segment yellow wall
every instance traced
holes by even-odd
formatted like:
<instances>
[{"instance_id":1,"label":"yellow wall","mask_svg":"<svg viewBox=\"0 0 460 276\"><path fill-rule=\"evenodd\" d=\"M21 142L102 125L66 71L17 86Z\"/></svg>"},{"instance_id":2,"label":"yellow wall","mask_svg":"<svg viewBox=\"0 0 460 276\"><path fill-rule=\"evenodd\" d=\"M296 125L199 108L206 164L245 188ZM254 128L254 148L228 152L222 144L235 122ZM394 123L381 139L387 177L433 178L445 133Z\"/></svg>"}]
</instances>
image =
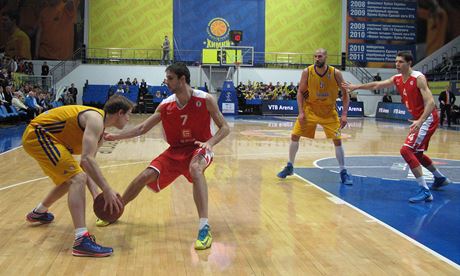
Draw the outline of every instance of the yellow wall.
<instances>
[{"instance_id":1,"label":"yellow wall","mask_svg":"<svg viewBox=\"0 0 460 276\"><path fill-rule=\"evenodd\" d=\"M266 44L265 46L266 52L284 52L313 53L318 48L326 48L329 55L340 55L341 51L342 14L342 1L337 0L266 0L266 16L265 20L266 24Z\"/></svg>"},{"instance_id":2,"label":"yellow wall","mask_svg":"<svg viewBox=\"0 0 460 276\"><path fill-rule=\"evenodd\" d=\"M168 35L171 42L173 33L173 1L157 0L91 0L89 3L89 48L156 48L160 50L165 35Z\"/></svg>"}]
</instances>

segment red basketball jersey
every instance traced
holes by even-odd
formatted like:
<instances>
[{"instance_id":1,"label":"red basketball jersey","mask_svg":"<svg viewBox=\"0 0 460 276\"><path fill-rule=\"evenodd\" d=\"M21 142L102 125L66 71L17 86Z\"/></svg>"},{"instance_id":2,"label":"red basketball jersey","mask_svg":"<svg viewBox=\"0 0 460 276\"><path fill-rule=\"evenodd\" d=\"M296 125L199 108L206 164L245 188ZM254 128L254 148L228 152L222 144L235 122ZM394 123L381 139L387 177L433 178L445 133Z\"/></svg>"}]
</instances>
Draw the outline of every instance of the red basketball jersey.
<instances>
[{"instance_id":1,"label":"red basketball jersey","mask_svg":"<svg viewBox=\"0 0 460 276\"><path fill-rule=\"evenodd\" d=\"M207 93L199 90L193 90L192 96L188 103L184 107L180 108L177 104L177 99L175 93L161 102L160 107L160 111L165 137L169 145L174 148L194 145L195 141L205 142L212 137L211 130L211 118L206 105L206 97Z\"/></svg>"},{"instance_id":2,"label":"red basketball jersey","mask_svg":"<svg viewBox=\"0 0 460 276\"><path fill-rule=\"evenodd\" d=\"M418 71L412 71L410 77L404 83L402 74L395 75L393 80L396 87L398 91L401 96L401 102L404 103L408 110L412 115L414 119L419 119L422 114L423 114L424 110L424 104L423 97L420 90L417 86L417 78L424 75ZM432 113L436 113L436 109L434 109Z\"/></svg>"}]
</instances>

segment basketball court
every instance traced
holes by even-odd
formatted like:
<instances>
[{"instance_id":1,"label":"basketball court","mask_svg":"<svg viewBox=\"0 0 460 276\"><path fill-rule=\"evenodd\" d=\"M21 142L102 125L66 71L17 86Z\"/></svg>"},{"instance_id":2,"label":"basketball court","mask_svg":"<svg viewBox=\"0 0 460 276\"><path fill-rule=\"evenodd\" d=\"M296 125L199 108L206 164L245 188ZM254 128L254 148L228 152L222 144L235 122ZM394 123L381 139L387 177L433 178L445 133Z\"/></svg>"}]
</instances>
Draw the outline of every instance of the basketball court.
<instances>
[{"instance_id":1,"label":"basketball court","mask_svg":"<svg viewBox=\"0 0 460 276\"><path fill-rule=\"evenodd\" d=\"M128 206L119 222L104 228L96 228L91 196L87 194L87 226L100 244L114 247L114 256L100 259L72 257L71 250L74 234L66 199L62 198L50 210L57 217L52 224L34 226L25 221L25 216L53 186L34 160L25 153L20 144L23 125L1 130L0 179L0 211L3 222L0 228L0 275L84 274L89 275L119 274L148 275L168 274L185 275L220 274L239 275L312 275L337 274L458 275L460 271L460 172L460 141L456 130L439 129L432 138L428 152L442 172L456 182L442 190L433 192L434 199L432 203L411 204L406 200L416 192L417 185L398 152L407 134L408 124L366 119L350 119L350 127L343 130L347 166L353 175L354 186L340 186L332 144L318 128L316 140L301 139L294 175L282 181L275 176L286 163L293 118L248 116L241 118L227 117L232 133L215 147L215 159L206 172L209 197L209 216L214 241L210 250L196 251L193 247L198 228L198 218L192 194L192 186L182 177L158 195L145 188ZM105 143L97 157L103 173L111 185L120 193L147 166L150 161L167 147L158 127L144 136L122 141ZM131 126L142 121L147 116L134 114L129 122Z\"/></svg>"}]
</instances>

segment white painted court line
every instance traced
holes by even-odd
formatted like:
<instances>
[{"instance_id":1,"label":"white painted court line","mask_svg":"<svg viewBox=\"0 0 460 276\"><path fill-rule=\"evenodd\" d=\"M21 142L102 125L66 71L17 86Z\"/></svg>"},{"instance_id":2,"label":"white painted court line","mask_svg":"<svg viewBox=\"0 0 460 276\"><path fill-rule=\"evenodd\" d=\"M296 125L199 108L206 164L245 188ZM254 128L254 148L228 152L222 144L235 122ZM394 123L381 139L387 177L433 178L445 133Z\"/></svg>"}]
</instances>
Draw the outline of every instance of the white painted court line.
<instances>
[{"instance_id":1,"label":"white painted court line","mask_svg":"<svg viewBox=\"0 0 460 276\"><path fill-rule=\"evenodd\" d=\"M339 198L333 194L313 183L302 177L295 172L294 175L305 182L310 184L323 192L328 195L328 199L336 197L339 200L343 201L343 204L351 208L367 217L372 221L376 222L395 233L405 239L424 250L455 268L460 270L460 266L454 262L431 249L417 241L411 238L403 233L371 215L351 204ZM366 220L367 222L370 220Z\"/></svg>"},{"instance_id":2,"label":"white painted court line","mask_svg":"<svg viewBox=\"0 0 460 276\"><path fill-rule=\"evenodd\" d=\"M22 144L21 146L19 146L15 148L13 148L4 152L0 153L0 155L2 155L8 153L17 149L22 148Z\"/></svg>"},{"instance_id":3,"label":"white painted court line","mask_svg":"<svg viewBox=\"0 0 460 276\"><path fill-rule=\"evenodd\" d=\"M8 185L4 187L0 188L0 191L19 186L30 183L42 180L50 177L45 176L47 177L42 177L18 183ZM139 164L144 163L147 165L148 163L148 161L140 161L136 162L132 162L128 163L118 164L111 165L101 166L101 168L110 168L124 166Z\"/></svg>"}]
</instances>

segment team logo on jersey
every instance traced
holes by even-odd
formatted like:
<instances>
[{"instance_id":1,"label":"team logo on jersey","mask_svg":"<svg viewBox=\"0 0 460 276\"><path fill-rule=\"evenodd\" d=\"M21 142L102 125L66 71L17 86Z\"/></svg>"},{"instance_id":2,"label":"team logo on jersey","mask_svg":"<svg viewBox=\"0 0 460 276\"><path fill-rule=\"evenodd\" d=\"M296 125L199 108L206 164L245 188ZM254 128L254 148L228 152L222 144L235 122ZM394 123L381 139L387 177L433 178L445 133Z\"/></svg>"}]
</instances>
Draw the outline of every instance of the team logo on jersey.
<instances>
[{"instance_id":1,"label":"team logo on jersey","mask_svg":"<svg viewBox=\"0 0 460 276\"><path fill-rule=\"evenodd\" d=\"M320 88L324 88L325 86L325 85L321 80L320 82Z\"/></svg>"},{"instance_id":2,"label":"team logo on jersey","mask_svg":"<svg viewBox=\"0 0 460 276\"><path fill-rule=\"evenodd\" d=\"M196 107L200 108L202 104L201 101L197 101L196 103Z\"/></svg>"},{"instance_id":3,"label":"team logo on jersey","mask_svg":"<svg viewBox=\"0 0 460 276\"><path fill-rule=\"evenodd\" d=\"M408 136L408 140L411 141L414 139L415 133L413 133Z\"/></svg>"},{"instance_id":4,"label":"team logo on jersey","mask_svg":"<svg viewBox=\"0 0 460 276\"><path fill-rule=\"evenodd\" d=\"M191 136L191 130L189 129L183 129L182 132L182 137L185 138L190 138Z\"/></svg>"},{"instance_id":5,"label":"team logo on jersey","mask_svg":"<svg viewBox=\"0 0 460 276\"><path fill-rule=\"evenodd\" d=\"M410 82L411 87L414 83L414 81L410 81Z\"/></svg>"}]
</instances>

